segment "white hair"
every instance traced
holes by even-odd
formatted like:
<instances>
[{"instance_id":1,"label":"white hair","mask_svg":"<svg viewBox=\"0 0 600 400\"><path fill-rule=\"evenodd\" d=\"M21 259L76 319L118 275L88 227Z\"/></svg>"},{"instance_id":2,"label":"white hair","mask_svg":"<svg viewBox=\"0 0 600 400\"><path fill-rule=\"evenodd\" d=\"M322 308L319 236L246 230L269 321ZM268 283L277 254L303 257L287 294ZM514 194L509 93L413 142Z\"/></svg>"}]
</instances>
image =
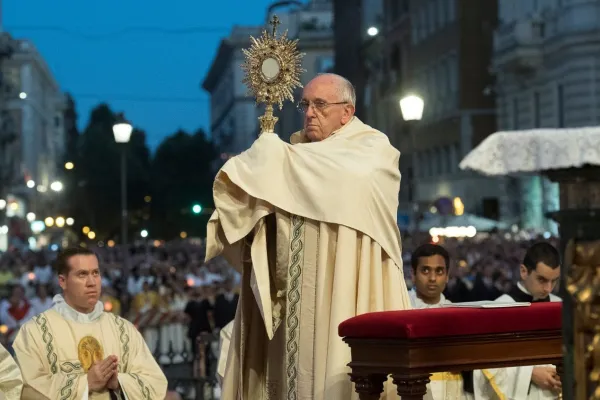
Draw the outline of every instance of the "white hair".
<instances>
[{"instance_id":1,"label":"white hair","mask_svg":"<svg viewBox=\"0 0 600 400\"><path fill-rule=\"evenodd\" d=\"M340 75L332 73L320 73L316 76L327 76L335 79L339 82L339 86L338 91L339 91L340 101L345 102L354 106L356 105L356 92L353 84L347 79Z\"/></svg>"}]
</instances>

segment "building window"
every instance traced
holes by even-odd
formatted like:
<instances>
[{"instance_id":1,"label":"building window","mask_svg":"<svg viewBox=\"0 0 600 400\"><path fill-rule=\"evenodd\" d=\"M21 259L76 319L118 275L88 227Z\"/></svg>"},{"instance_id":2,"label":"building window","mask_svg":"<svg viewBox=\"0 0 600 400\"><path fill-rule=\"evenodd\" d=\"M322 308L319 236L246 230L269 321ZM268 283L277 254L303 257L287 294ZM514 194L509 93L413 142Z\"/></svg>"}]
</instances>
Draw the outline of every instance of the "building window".
<instances>
[{"instance_id":1,"label":"building window","mask_svg":"<svg viewBox=\"0 0 600 400\"><path fill-rule=\"evenodd\" d=\"M392 48L391 54L390 57L390 69L394 71L398 74L398 77L402 76L400 75L402 67L402 53L400 45L400 43L395 43Z\"/></svg>"},{"instance_id":2,"label":"building window","mask_svg":"<svg viewBox=\"0 0 600 400\"><path fill-rule=\"evenodd\" d=\"M519 108L518 98L514 98L513 100L512 107L512 126L513 130L518 130L519 128Z\"/></svg>"},{"instance_id":3,"label":"building window","mask_svg":"<svg viewBox=\"0 0 600 400\"><path fill-rule=\"evenodd\" d=\"M429 20L430 30L433 34L438 28L435 0L429 0L428 9L428 18Z\"/></svg>"},{"instance_id":4,"label":"building window","mask_svg":"<svg viewBox=\"0 0 600 400\"><path fill-rule=\"evenodd\" d=\"M430 32L430 28L428 22L426 8L427 7L420 7L419 18L419 22L420 40L423 40L429 33Z\"/></svg>"},{"instance_id":5,"label":"building window","mask_svg":"<svg viewBox=\"0 0 600 400\"><path fill-rule=\"evenodd\" d=\"M334 60L332 56L323 56L317 58L317 64L316 68L318 73L332 72L333 70L334 64Z\"/></svg>"},{"instance_id":6,"label":"building window","mask_svg":"<svg viewBox=\"0 0 600 400\"><path fill-rule=\"evenodd\" d=\"M453 166L453 172L458 172L459 170L459 165L462 159L462 155L460 143L456 143L452 146Z\"/></svg>"},{"instance_id":7,"label":"building window","mask_svg":"<svg viewBox=\"0 0 600 400\"><path fill-rule=\"evenodd\" d=\"M438 0L436 1L437 9L437 19L439 28L443 28L445 26L447 18L446 7L447 0Z\"/></svg>"},{"instance_id":8,"label":"building window","mask_svg":"<svg viewBox=\"0 0 600 400\"><path fill-rule=\"evenodd\" d=\"M388 0L388 2L390 9L390 16L392 24L399 20L403 14L405 10L404 9L403 10L404 6L401 1L397 0Z\"/></svg>"},{"instance_id":9,"label":"building window","mask_svg":"<svg viewBox=\"0 0 600 400\"><path fill-rule=\"evenodd\" d=\"M418 43L419 39L419 24L417 18L417 14L413 13L410 18L412 42L413 45Z\"/></svg>"},{"instance_id":10,"label":"building window","mask_svg":"<svg viewBox=\"0 0 600 400\"><path fill-rule=\"evenodd\" d=\"M565 127L564 118L564 88L562 84L559 84L557 90L557 105L558 127L561 128Z\"/></svg>"},{"instance_id":11,"label":"building window","mask_svg":"<svg viewBox=\"0 0 600 400\"><path fill-rule=\"evenodd\" d=\"M435 72L435 68L431 67L433 68L428 69L427 78L428 83L427 84L427 97L429 100L430 107L430 111L429 116L434 115L436 112L437 94L436 85Z\"/></svg>"},{"instance_id":12,"label":"building window","mask_svg":"<svg viewBox=\"0 0 600 400\"><path fill-rule=\"evenodd\" d=\"M452 147L450 146L444 146L444 158L446 162L445 169L447 173L452 173L454 168L453 163L452 151Z\"/></svg>"},{"instance_id":13,"label":"building window","mask_svg":"<svg viewBox=\"0 0 600 400\"><path fill-rule=\"evenodd\" d=\"M441 176L442 175L447 172L446 171L446 165L447 163L445 157L446 153L445 155L444 147L438 147L437 151L438 161L438 172Z\"/></svg>"},{"instance_id":14,"label":"building window","mask_svg":"<svg viewBox=\"0 0 600 400\"><path fill-rule=\"evenodd\" d=\"M459 79L458 72L458 57L454 54L449 60L448 62L449 66L449 73L450 89L452 94L456 94L458 91L458 83Z\"/></svg>"},{"instance_id":15,"label":"building window","mask_svg":"<svg viewBox=\"0 0 600 400\"><path fill-rule=\"evenodd\" d=\"M448 6L448 18L447 18L449 22L454 22L456 18L456 10L457 6L456 4L456 0L446 0L446 2Z\"/></svg>"},{"instance_id":16,"label":"building window","mask_svg":"<svg viewBox=\"0 0 600 400\"><path fill-rule=\"evenodd\" d=\"M534 94L533 105L534 111L533 109L534 122L533 120L534 128L538 128L541 126L540 113L540 96L539 92L535 92Z\"/></svg>"},{"instance_id":17,"label":"building window","mask_svg":"<svg viewBox=\"0 0 600 400\"><path fill-rule=\"evenodd\" d=\"M435 154L433 150L429 150L427 152L426 151L428 171L427 176L430 177L434 176L435 172L435 165L436 161L435 158Z\"/></svg>"},{"instance_id":18,"label":"building window","mask_svg":"<svg viewBox=\"0 0 600 400\"><path fill-rule=\"evenodd\" d=\"M444 96L447 94L449 85L448 78L446 70L446 60L444 59L439 62L437 69L438 81L439 87L439 91L442 96Z\"/></svg>"}]
</instances>

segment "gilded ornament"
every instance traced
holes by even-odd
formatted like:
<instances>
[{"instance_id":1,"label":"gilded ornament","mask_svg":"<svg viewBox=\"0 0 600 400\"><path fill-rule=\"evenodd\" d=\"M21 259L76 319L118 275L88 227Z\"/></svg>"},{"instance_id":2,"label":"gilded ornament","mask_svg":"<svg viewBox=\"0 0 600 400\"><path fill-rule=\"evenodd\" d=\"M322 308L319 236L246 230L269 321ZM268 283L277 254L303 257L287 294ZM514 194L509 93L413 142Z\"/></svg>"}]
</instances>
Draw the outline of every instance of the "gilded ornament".
<instances>
[{"instance_id":1,"label":"gilded ornament","mask_svg":"<svg viewBox=\"0 0 600 400\"><path fill-rule=\"evenodd\" d=\"M256 98L256 103L262 103L266 105L265 114L259 118L262 132L274 132L274 126L279 119L273 115L273 105L278 103L280 110L285 100L294 101L293 94L294 89L301 87L300 76L305 71L301 67L301 61L304 54L297 50L298 40L290 40L287 36L287 31L277 37L277 27L281 22L275 14L269 23L272 27L272 33L263 30L260 38L251 37L251 49L243 49L246 61L241 65L246 74L243 80L249 90L249 94Z\"/></svg>"},{"instance_id":2,"label":"gilded ornament","mask_svg":"<svg viewBox=\"0 0 600 400\"><path fill-rule=\"evenodd\" d=\"M576 244L573 240L567 246L566 252L567 260L566 264L570 266L568 272L566 288L575 301L577 315L576 317L580 323L576 322L576 326L580 324L582 330L575 332L576 342L583 339L578 348L576 344L576 361L584 364L590 371L587 377L591 386L580 391L584 393L591 393L589 400L600 400L600 241L580 242ZM585 377L579 376L578 381L583 385L587 386Z\"/></svg>"},{"instance_id":3,"label":"gilded ornament","mask_svg":"<svg viewBox=\"0 0 600 400\"><path fill-rule=\"evenodd\" d=\"M95 338L91 336L84 336L80 341L78 345L78 357L80 362L83 369L86 373L91 368L94 363L104 360L104 355L102 346L99 341Z\"/></svg>"}]
</instances>

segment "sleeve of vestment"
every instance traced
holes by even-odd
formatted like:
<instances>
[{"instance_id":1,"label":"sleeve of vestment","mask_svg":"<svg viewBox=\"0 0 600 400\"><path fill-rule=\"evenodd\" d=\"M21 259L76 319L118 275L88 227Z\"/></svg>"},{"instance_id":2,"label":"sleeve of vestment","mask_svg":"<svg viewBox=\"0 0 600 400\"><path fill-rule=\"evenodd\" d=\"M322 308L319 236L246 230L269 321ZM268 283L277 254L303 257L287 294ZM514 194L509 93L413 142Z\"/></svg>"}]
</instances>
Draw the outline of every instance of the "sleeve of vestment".
<instances>
[{"instance_id":1,"label":"sleeve of vestment","mask_svg":"<svg viewBox=\"0 0 600 400\"><path fill-rule=\"evenodd\" d=\"M499 400L522 399L527 399L531 381L533 366L519 367L477 370L473 372L473 382L475 399L480 400Z\"/></svg>"},{"instance_id":2,"label":"sleeve of vestment","mask_svg":"<svg viewBox=\"0 0 600 400\"><path fill-rule=\"evenodd\" d=\"M129 400L162 400L166 397L168 383L164 374L154 358L141 335L131 323L126 322L127 330L129 336L130 356L124 372L120 372L118 376L122 391Z\"/></svg>"},{"instance_id":3,"label":"sleeve of vestment","mask_svg":"<svg viewBox=\"0 0 600 400\"><path fill-rule=\"evenodd\" d=\"M67 362L59 363L56 351L57 342L49 330L41 331L37 323L31 321L21 327L13 345L17 362L20 367L24 382L21 400L80 400L87 399L87 375L82 372L80 364ZM42 314L36 318L44 317Z\"/></svg>"}]
</instances>

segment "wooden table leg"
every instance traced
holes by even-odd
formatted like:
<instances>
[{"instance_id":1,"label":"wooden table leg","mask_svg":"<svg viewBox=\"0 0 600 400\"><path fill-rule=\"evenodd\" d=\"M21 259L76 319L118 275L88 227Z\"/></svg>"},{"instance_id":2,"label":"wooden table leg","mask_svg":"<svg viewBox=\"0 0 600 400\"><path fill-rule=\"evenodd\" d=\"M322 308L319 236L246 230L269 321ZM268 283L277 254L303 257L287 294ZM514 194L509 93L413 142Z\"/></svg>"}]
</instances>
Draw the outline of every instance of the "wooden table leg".
<instances>
[{"instance_id":1,"label":"wooden table leg","mask_svg":"<svg viewBox=\"0 0 600 400\"><path fill-rule=\"evenodd\" d=\"M430 374L424 374L422 375L392 375L394 384L396 385L398 394L402 400L422 400L427 392L427 385L430 381Z\"/></svg>"},{"instance_id":2,"label":"wooden table leg","mask_svg":"<svg viewBox=\"0 0 600 400\"><path fill-rule=\"evenodd\" d=\"M349 374L353 383L355 384L355 390L359 395L359 400L379 400L387 377L385 374L363 374L355 372Z\"/></svg>"}]
</instances>

